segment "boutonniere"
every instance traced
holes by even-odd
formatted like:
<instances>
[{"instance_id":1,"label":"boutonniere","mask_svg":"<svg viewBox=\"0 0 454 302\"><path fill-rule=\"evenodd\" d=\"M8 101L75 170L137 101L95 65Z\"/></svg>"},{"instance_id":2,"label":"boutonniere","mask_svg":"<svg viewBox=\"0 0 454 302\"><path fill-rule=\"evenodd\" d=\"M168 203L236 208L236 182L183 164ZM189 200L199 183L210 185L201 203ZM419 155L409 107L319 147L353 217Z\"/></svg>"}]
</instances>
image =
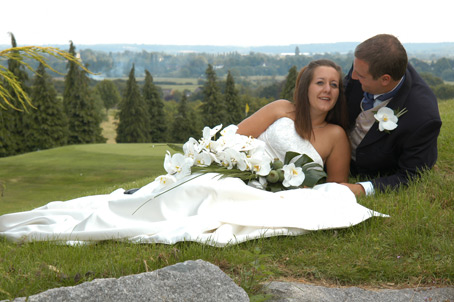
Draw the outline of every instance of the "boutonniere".
<instances>
[{"instance_id":1,"label":"boutonniere","mask_svg":"<svg viewBox=\"0 0 454 302\"><path fill-rule=\"evenodd\" d=\"M398 127L397 126L398 118L407 112L407 109L405 108L399 111L399 110L395 111L387 107L381 107L374 115L375 119L378 121L379 125L379 130L388 132L393 130Z\"/></svg>"}]
</instances>

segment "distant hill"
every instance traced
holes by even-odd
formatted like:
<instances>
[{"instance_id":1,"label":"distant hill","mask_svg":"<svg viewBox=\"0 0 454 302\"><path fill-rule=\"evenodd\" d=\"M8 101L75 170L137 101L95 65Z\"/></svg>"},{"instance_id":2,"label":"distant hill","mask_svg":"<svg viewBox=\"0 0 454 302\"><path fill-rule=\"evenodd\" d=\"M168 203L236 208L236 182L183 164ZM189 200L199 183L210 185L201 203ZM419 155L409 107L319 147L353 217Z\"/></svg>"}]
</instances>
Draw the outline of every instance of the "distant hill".
<instances>
[{"instance_id":1,"label":"distant hill","mask_svg":"<svg viewBox=\"0 0 454 302\"><path fill-rule=\"evenodd\" d=\"M237 52L241 54L247 54L251 52L271 54L294 53L297 46L299 49L300 53L307 53L311 54L320 53L337 53L344 54L353 51L356 46L360 42L340 42L338 43L310 44L298 44L271 46L253 46L249 47L235 46L192 45L158 45L136 44L99 44L93 45L75 44L77 50L89 49L106 52L122 52L126 51L137 52L145 51L150 52L161 52L170 54L195 52L198 53L224 53ZM454 57L454 42L446 42L444 43L405 43L404 45L410 56L417 56ZM63 49L67 49L69 45L44 45L57 47ZM0 45L0 49L4 49L10 47L9 45Z\"/></svg>"},{"instance_id":2,"label":"distant hill","mask_svg":"<svg viewBox=\"0 0 454 302\"><path fill-rule=\"evenodd\" d=\"M144 50L148 52L161 52L173 54L176 53L187 53L191 52L202 53L224 53L237 52L241 54L247 54L251 52L271 54L294 53L297 45L301 53L321 53L332 52L347 53L353 50L358 43L356 42L345 42L341 43L317 44L303 44L299 45L295 44L288 45L268 46L253 46L249 47L237 46L224 46L202 45L156 45L134 44L123 44L101 45L75 45L79 49L90 49L108 52L112 52L133 51L140 52Z\"/></svg>"}]
</instances>

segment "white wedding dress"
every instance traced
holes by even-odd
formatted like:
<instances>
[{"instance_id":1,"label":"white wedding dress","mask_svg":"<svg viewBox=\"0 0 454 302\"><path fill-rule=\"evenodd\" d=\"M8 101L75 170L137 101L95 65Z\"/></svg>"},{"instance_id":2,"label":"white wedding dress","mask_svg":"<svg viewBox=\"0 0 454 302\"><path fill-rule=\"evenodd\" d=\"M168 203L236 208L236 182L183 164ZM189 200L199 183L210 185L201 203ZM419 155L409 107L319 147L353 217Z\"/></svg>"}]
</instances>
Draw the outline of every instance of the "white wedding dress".
<instances>
[{"instance_id":1,"label":"white wedding dress","mask_svg":"<svg viewBox=\"0 0 454 302\"><path fill-rule=\"evenodd\" d=\"M126 240L139 243L160 243L171 244L181 241L194 241L216 246L238 243L257 238L281 235L300 235L310 231L349 227L359 223L373 216L387 216L369 209L357 203L356 198L346 186L333 183L322 184L310 189L296 189L274 193L252 187L237 178L224 178L220 179L211 173L193 179L155 198L158 187L157 181L148 184L133 194L124 194L124 189L118 189L110 194L89 196L62 202L56 201L30 211L8 214L0 216L0 235L14 241L55 240L68 243L87 242L106 240ZM292 119L280 118L258 138L266 143L267 152L274 158L283 158L287 150L307 154L317 162L323 165L322 159L312 145L297 134Z\"/></svg>"}]
</instances>

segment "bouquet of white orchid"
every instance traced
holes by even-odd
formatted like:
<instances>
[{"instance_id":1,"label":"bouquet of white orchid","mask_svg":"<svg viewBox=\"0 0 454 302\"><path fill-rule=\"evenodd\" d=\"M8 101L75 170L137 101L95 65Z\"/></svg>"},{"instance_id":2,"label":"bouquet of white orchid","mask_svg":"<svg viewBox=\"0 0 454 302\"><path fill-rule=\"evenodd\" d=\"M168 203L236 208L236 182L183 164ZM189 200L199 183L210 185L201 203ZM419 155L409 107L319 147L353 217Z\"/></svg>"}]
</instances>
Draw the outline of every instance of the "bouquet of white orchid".
<instances>
[{"instance_id":1,"label":"bouquet of white orchid","mask_svg":"<svg viewBox=\"0 0 454 302\"><path fill-rule=\"evenodd\" d=\"M191 137L182 147L175 145L168 145L173 149L180 152L172 155L168 150L164 162L164 167L167 173L157 178L161 185L170 186L187 176L196 173L202 175L206 173L215 173L221 177L238 177L250 185L271 191L278 191L300 187L312 187L327 176L320 164L314 162L309 156L287 151L284 162L270 157L265 150L265 143L260 140L237 134L237 126L231 125L221 131L222 125L218 125L212 129L205 127L203 131L203 137L198 141ZM215 140L216 135L220 131L220 137Z\"/></svg>"}]
</instances>

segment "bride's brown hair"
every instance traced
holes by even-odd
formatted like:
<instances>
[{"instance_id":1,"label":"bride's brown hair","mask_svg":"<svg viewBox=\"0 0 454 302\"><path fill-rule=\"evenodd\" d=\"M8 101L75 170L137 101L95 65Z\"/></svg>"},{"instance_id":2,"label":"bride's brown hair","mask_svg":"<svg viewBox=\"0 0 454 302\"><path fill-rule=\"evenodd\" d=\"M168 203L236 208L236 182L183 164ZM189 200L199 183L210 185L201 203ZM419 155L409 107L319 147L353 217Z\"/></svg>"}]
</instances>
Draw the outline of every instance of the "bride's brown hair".
<instances>
[{"instance_id":1,"label":"bride's brown hair","mask_svg":"<svg viewBox=\"0 0 454 302\"><path fill-rule=\"evenodd\" d=\"M309 141L313 133L312 123L310 115L310 106L308 94L309 85L313 79L314 71L317 67L323 66L335 68L339 75L339 96L335 105L328 113L326 117L327 122L341 126L346 131L348 127L348 115L342 77L342 68L332 61L330 60L322 59L313 61L301 69L297 78L294 93L295 115L295 127L298 134Z\"/></svg>"}]
</instances>

